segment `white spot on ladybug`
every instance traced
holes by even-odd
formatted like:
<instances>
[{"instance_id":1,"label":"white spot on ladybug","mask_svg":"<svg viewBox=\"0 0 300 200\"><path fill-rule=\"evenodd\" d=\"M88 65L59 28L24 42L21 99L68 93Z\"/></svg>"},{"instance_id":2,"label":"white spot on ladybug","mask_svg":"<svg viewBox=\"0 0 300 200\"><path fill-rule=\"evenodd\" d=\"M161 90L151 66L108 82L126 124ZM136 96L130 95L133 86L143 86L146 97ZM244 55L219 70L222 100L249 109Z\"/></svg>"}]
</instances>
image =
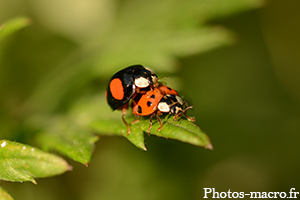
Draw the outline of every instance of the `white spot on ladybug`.
<instances>
[{"instance_id":1,"label":"white spot on ladybug","mask_svg":"<svg viewBox=\"0 0 300 200\"><path fill-rule=\"evenodd\" d=\"M162 112L169 112L170 110L170 108L168 104L164 102L160 102L158 105L158 109Z\"/></svg>"},{"instance_id":2,"label":"white spot on ladybug","mask_svg":"<svg viewBox=\"0 0 300 200\"><path fill-rule=\"evenodd\" d=\"M183 101L180 97L176 95L176 98L178 102L182 105L183 105Z\"/></svg>"},{"instance_id":3,"label":"white spot on ladybug","mask_svg":"<svg viewBox=\"0 0 300 200\"><path fill-rule=\"evenodd\" d=\"M145 88L149 86L149 82L148 79L147 79L143 77L138 77L140 78L135 79L135 85L140 88Z\"/></svg>"},{"instance_id":4,"label":"white spot on ladybug","mask_svg":"<svg viewBox=\"0 0 300 200\"><path fill-rule=\"evenodd\" d=\"M1 147L5 147L7 145L6 141L5 141L1 143Z\"/></svg>"}]
</instances>

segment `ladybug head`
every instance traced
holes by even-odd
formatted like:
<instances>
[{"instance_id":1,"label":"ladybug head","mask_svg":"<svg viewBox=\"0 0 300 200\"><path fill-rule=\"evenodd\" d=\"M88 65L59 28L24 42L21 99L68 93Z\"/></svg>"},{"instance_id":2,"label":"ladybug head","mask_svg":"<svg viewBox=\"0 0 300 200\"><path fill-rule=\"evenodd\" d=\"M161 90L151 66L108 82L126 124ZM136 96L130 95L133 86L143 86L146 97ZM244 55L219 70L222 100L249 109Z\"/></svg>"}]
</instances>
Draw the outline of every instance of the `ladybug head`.
<instances>
[{"instance_id":1,"label":"ladybug head","mask_svg":"<svg viewBox=\"0 0 300 200\"><path fill-rule=\"evenodd\" d=\"M139 88L145 88L149 86L156 85L158 81L157 76L155 73L155 72L148 68L144 67L143 68L135 70L134 73L134 84Z\"/></svg>"},{"instance_id":2,"label":"ladybug head","mask_svg":"<svg viewBox=\"0 0 300 200\"><path fill-rule=\"evenodd\" d=\"M170 108L170 113L173 115L181 116L183 111L183 107L184 103L182 99L177 95L172 95L172 99L173 103L171 107Z\"/></svg>"},{"instance_id":3,"label":"ladybug head","mask_svg":"<svg viewBox=\"0 0 300 200\"><path fill-rule=\"evenodd\" d=\"M182 105L178 103L177 103L170 108L170 112L173 116L174 115L180 116L182 113L183 112Z\"/></svg>"}]
</instances>

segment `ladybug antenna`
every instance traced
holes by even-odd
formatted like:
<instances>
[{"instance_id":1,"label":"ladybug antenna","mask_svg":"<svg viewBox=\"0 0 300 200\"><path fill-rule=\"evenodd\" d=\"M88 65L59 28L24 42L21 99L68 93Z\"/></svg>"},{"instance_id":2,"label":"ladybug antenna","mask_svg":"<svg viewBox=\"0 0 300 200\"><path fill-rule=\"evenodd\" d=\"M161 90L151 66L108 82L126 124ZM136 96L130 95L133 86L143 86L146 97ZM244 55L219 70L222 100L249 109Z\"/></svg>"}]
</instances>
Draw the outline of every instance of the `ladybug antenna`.
<instances>
[{"instance_id":1,"label":"ladybug antenna","mask_svg":"<svg viewBox=\"0 0 300 200\"><path fill-rule=\"evenodd\" d=\"M157 78L157 82L159 82L161 86L162 85L166 85L166 83L164 82L160 82L162 79L169 79L169 77L162 77L158 79Z\"/></svg>"},{"instance_id":2,"label":"ladybug antenna","mask_svg":"<svg viewBox=\"0 0 300 200\"><path fill-rule=\"evenodd\" d=\"M160 81L163 79L169 79L169 77L165 76L166 77L162 77L157 80Z\"/></svg>"},{"instance_id":3,"label":"ladybug antenna","mask_svg":"<svg viewBox=\"0 0 300 200\"><path fill-rule=\"evenodd\" d=\"M157 83L156 87L160 87L161 86L166 85L166 82L160 80L165 79L169 79L169 77L162 77L158 79L157 78Z\"/></svg>"}]
</instances>

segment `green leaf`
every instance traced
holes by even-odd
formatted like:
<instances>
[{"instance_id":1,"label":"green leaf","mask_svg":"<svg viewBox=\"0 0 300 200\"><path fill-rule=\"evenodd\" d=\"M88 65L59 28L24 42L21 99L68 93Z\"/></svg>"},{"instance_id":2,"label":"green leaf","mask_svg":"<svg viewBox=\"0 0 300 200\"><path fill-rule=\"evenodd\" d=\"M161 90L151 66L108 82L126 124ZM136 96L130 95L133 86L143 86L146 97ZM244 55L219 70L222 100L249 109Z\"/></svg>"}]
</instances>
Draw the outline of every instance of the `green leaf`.
<instances>
[{"instance_id":1,"label":"green leaf","mask_svg":"<svg viewBox=\"0 0 300 200\"><path fill-rule=\"evenodd\" d=\"M12 19L8 21L1 25L0 26L0 42L7 37L17 31L31 24L31 20L29 18L25 17L19 17Z\"/></svg>"},{"instance_id":2,"label":"green leaf","mask_svg":"<svg viewBox=\"0 0 300 200\"><path fill-rule=\"evenodd\" d=\"M92 127L94 131L101 135L115 135L122 136L126 137L129 141L137 147L141 149L146 151L147 150L144 143L144 135L143 130L138 127L134 126L131 126L131 133L127 135L127 128L120 116L119 120L113 120L107 119L109 120L104 119L98 120L92 123L91 124Z\"/></svg>"},{"instance_id":3,"label":"green leaf","mask_svg":"<svg viewBox=\"0 0 300 200\"><path fill-rule=\"evenodd\" d=\"M187 0L188 1L172 0L159 1L157 0L145 2L136 0L125 1L119 9L119 13L111 27L116 27L101 33L100 40L98 44L105 47L105 51L99 51L98 62L95 66L95 72L103 76L107 76L118 70L122 66L126 63L132 64L137 63L142 63L157 71L164 72L174 72L177 62L177 57L189 56L197 53L201 53L212 49L232 43L233 39L233 34L224 28L216 27L210 23L206 23L220 17L229 16L245 10L256 8L262 6L262 0L246 0L242 1L238 0L228 1L217 0L209 1Z\"/></svg>"},{"instance_id":4,"label":"green leaf","mask_svg":"<svg viewBox=\"0 0 300 200\"><path fill-rule=\"evenodd\" d=\"M110 43L106 50L107 51L101 53L98 57L99 63L95 65L95 74L96 73L102 76L109 76L115 72L126 63L136 64L137 63L145 64L149 67L156 71L165 72L169 73L174 71L178 57L193 55L197 53L205 52L218 47L232 43L233 39L229 31L221 28L202 28L187 30L161 30L157 31L141 32L135 30L124 30L122 34L126 34L126 40L116 39L114 34L108 36L106 42ZM109 68L103 66L105 66L112 66Z\"/></svg>"},{"instance_id":5,"label":"green leaf","mask_svg":"<svg viewBox=\"0 0 300 200\"><path fill-rule=\"evenodd\" d=\"M6 140L0 140L0 179L8 181L18 182L29 181L36 184L35 178L39 178L52 176L56 175L61 174L72 169L72 167L63 159L59 157L49 153L43 151L28 145L23 144Z\"/></svg>"},{"instance_id":6,"label":"green leaf","mask_svg":"<svg viewBox=\"0 0 300 200\"><path fill-rule=\"evenodd\" d=\"M157 136L167 138L174 139L195 145L204 147L208 149L212 149L213 147L208 136L194 123L189 121L183 117L177 121L174 121L173 116L167 115L163 118L161 118L163 125L161 131L157 131L159 124L157 120L153 118L153 124L149 133ZM146 150L144 142L144 135L147 131L149 126L149 118L145 118L136 123L130 125L131 133L127 135L127 126L122 122L121 117L118 119L100 119L92 123L91 124L92 128L100 135L117 135L125 137L136 146L141 149ZM132 120L126 119L129 122L133 121L133 118L129 118Z\"/></svg>"},{"instance_id":7,"label":"green leaf","mask_svg":"<svg viewBox=\"0 0 300 200\"><path fill-rule=\"evenodd\" d=\"M0 189L0 200L13 200L13 199L1 186Z\"/></svg>"},{"instance_id":8,"label":"green leaf","mask_svg":"<svg viewBox=\"0 0 300 200\"><path fill-rule=\"evenodd\" d=\"M65 118L54 119L55 122L50 124L46 129L38 134L36 138L38 142L44 150L48 151L50 150L54 150L60 153L69 157L70 158L87 166L90 161L92 157L92 153L94 149L94 144L99 138L92 133L91 130L87 130L78 125L69 123Z\"/></svg>"},{"instance_id":9,"label":"green leaf","mask_svg":"<svg viewBox=\"0 0 300 200\"><path fill-rule=\"evenodd\" d=\"M159 128L159 124L157 120L155 124L154 122L150 132L150 133L158 136L161 137L179 140L180 141L192 144L197 146L201 146L211 150L214 148L213 147L208 136L194 123L188 120L183 117L177 121L174 120L172 115L167 115L162 119L163 126L160 132L156 130ZM148 127L146 123L144 128L148 128ZM145 120L147 124L148 120Z\"/></svg>"}]
</instances>

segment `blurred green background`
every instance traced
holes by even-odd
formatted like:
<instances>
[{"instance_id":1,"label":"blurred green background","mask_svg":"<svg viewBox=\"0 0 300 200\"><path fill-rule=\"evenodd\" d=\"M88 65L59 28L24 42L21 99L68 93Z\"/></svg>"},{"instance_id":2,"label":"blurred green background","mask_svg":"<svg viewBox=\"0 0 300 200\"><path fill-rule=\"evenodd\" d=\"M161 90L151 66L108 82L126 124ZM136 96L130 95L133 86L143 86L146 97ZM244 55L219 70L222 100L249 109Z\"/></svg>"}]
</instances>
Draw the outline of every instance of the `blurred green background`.
<instances>
[{"instance_id":1,"label":"blurred green background","mask_svg":"<svg viewBox=\"0 0 300 200\"><path fill-rule=\"evenodd\" d=\"M0 24L16 16L25 15L30 18L32 24L4 40L0 44L0 138L34 144L34 136L39 125L29 123L27 119L37 114L53 116L69 112L75 102L83 97L88 98L96 94L103 94L110 76L119 69L132 64L141 63L155 70L159 77L169 76L168 85L177 89L194 108L188 114L196 117L196 122L209 136L214 147L213 151L172 140L168 140L152 136L146 136L147 153L139 150L123 137L101 137L96 146L91 163L87 167L66 158L75 169L60 176L36 180L39 184L1 182L2 186L16 199L128 199L132 200L139 199L201 199L204 193L203 188L214 187L219 192L234 191L238 192L267 191L287 192L293 187L300 193L300 111L300 56L300 37L299 12L300 4L299 0L275 1L195 1L191 0L184 3L180 1L94 0L82 1L0 0Z\"/></svg>"}]
</instances>

